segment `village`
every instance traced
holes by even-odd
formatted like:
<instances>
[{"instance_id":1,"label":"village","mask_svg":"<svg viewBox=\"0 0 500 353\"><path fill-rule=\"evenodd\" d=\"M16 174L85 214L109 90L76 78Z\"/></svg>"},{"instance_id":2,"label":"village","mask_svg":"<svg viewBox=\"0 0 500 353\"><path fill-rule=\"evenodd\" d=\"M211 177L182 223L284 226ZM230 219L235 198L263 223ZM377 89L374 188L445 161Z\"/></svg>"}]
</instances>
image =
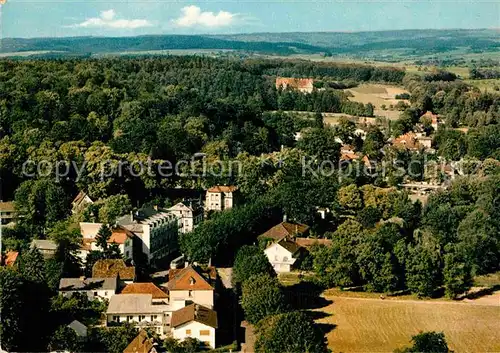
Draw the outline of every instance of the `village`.
<instances>
[{"instance_id":1,"label":"village","mask_svg":"<svg viewBox=\"0 0 500 353\"><path fill-rule=\"evenodd\" d=\"M421 335L440 341L446 336L452 347L464 348L471 339L485 349L498 346L490 339L498 324L489 325L497 297L498 242L495 201L499 166L489 134L468 121L492 121L497 101L485 97L481 114L449 114L456 95L479 97L479 92L426 78L443 72L415 76L393 68L369 68L386 79L360 83L302 74L270 75L264 60L262 72L253 69L250 83L241 94L249 105L232 104L177 84L161 87L157 101L141 91L136 101L125 98L115 112L97 113L93 110L75 124L89 123L87 136L64 143L64 127L52 133L56 138L28 148L26 154L35 166L57 160L78 161L87 168L81 174L77 167L61 177L20 175L16 154L21 143L7 139L2 146L8 171L6 200L0 200L1 270L10 291L4 302L25 302L29 315L16 305L4 305L11 323L23 317L50 318L33 346L24 343L32 324L23 322L5 347L45 347L50 352L109 351L113 353L278 352L295 352L360 351L364 348L402 349ZM161 166L170 161L193 164L171 176L136 174L131 166L124 174L106 174L99 168L124 162ZM461 305L485 330L478 334L471 328L464 334L447 326L444 319L437 324L427 318L429 305L437 306L445 319ZM371 331L381 323L370 324L374 316L390 321L393 308L404 323L423 317L419 325L394 324L387 340ZM346 75L368 72L367 66L319 65L320 69L346 70ZM198 168L204 162L220 163L223 173L200 176ZM357 336L355 321L362 312L358 328L368 335L366 347ZM100 104L101 97L90 97L77 110ZM181 66L199 58L166 58ZM291 72L295 64L285 63L277 72ZM71 95L88 94L81 86L68 91ZM241 167L233 174L222 168L233 163ZM201 86L215 96L227 88L216 90ZM147 118L160 121L147 127ZM460 99L460 105L477 101Z\"/></svg>"}]
</instances>

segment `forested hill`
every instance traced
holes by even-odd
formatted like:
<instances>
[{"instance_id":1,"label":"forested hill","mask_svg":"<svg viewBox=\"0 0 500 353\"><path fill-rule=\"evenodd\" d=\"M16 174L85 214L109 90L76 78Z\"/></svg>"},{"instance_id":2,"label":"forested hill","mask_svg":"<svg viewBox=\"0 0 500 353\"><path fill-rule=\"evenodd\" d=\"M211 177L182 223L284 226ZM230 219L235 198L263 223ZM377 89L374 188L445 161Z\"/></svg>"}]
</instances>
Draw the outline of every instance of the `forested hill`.
<instances>
[{"instance_id":1,"label":"forested hill","mask_svg":"<svg viewBox=\"0 0 500 353\"><path fill-rule=\"evenodd\" d=\"M414 30L346 33L340 32L276 33L239 34L233 35L155 35L132 37L81 37L24 39L20 38L8 38L1 40L0 52L7 53L49 51L70 54L86 54L140 52L180 49L200 49L233 50L282 55L324 53L333 55L340 54L355 56L375 53L382 58L384 51L390 51L392 56L396 51L399 55L408 56L431 55L439 53L447 53L460 51L461 54L500 51L499 31L493 29L463 30Z\"/></svg>"},{"instance_id":2,"label":"forested hill","mask_svg":"<svg viewBox=\"0 0 500 353\"><path fill-rule=\"evenodd\" d=\"M50 51L74 53L106 53L182 49L223 49L253 51L269 53L289 54L299 52L311 53L324 51L323 48L301 43L295 43L256 41L242 41L194 35L156 35L154 36L120 37L78 37L56 38L34 38L30 39L12 38L6 38L1 41L1 52L46 51Z\"/></svg>"}]
</instances>

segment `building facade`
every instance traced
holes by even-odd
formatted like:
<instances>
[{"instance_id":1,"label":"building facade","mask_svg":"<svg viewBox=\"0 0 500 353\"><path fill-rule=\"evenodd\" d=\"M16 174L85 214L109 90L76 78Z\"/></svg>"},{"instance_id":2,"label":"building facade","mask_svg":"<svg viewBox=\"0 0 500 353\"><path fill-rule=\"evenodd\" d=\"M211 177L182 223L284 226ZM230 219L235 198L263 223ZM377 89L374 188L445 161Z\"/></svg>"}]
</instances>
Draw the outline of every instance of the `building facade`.
<instances>
[{"instance_id":1,"label":"building facade","mask_svg":"<svg viewBox=\"0 0 500 353\"><path fill-rule=\"evenodd\" d=\"M226 209L229 209L235 206L237 202L237 186L215 186L208 189L206 194L205 209L208 211L222 211Z\"/></svg>"},{"instance_id":2,"label":"building facade","mask_svg":"<svg viewBox=\"0 0 500 353\"><path fill-rule=\"evenodd\" d=\"M187 233L192 232L197 225L203 221L203 209L197 204L192 202L186 201L182 201L171 207L167 210L178 218L179 231L181 233Z\"/></svg>"}]
</instances>

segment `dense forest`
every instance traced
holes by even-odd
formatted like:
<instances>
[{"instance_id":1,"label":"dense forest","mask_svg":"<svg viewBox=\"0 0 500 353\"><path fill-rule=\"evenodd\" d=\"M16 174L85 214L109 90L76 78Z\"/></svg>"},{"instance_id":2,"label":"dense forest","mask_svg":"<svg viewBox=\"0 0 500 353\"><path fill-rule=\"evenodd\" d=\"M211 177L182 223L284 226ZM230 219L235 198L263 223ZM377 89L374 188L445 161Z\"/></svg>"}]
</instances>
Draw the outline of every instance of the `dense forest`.
<instances>
[{"instance_id":1,"label":"dense forest","mask_svg":"<svg viewBox=\"0 0 500 353\"><path fill-rule=\"evenodd\" d=\"M481 92L446 72L434 72L420 76L389 68L299 61L218 59L192 56L82 60L0 60L0 167L2 199L13 200L21 217L14 228L5 229L2 240L4 248L22 251L18 271L0 270L2 322L2 339L8 349L38 351L60 347L66 334L59 324L72 317L92 322L104 309L83 297L67 301L54 295L60 277L77 277L84 274L74 253L82 243L77 221L90 217L111 225L117 217L143 204L166 206L188 194L203 195L203 190L215 184L237 184L242 199L237 208L211 215L193 231L179 238L181 250L191 261L235 268L236 278L247 278L269 270L269 263L256 243L257 236L281 221L285 215L289 220L308 224L314 237L331 239L332 245L313 248L300 267L313 274L315 283L323 287L338 286L385 293L411 292L423 297L444 295L455 298L471 288L474 276L498 271L500 260L500 164L500 95ZM395 122L363 126L346 117L333 127L324 122L322 112L335 112L353 115L373 115L373 105L351 102L343 87L363 82L388 82L405 86L409 92L409 106ZM136 332L127 326L110 330L95 327L84 350L120 352ZM419 129L428 131L436 151L396 149L391 144L391 137ZM312 77L320 81L339 83L309 93L275 88L275 76ZM446 188L430 195L427 203L414 202L400 184L406 181L435 180L446 181ZM453 180L444 180L445 175L429 176L425 163L456 163L478 161L477 167ZM54 240L58 246L55 258L45 262L38 251L28 251L29 242L36 238ZM92 209L71 215L70 201L82 189L96 201ZM347 165L341 165L341 141L374 164L369 169L358 159ZM188 168L166 177L157 172L159 166L183 160L194 161ZM444 123L436 131L420 117L426 112L439 113ZM278 322L288 325L308 321L298 313L282 313ZM200 156L223 170L202 176ZM235 283L245 293L274 279L258 277L255 284ZM35 341L26 339L43 317L50 317ZM263 332L279 332L273 320L259 328ZM155 166L153 173L136 173L135 165ZM318 208L328 208L331 214L323 220L318 214ZM243 303L249 314L254 303L246 297ZM257 343L263 352L274 341ZM121 174L112 169L125 163ZM339 167L325 171L325 163ZM103 176L103 165L113 171ZM224 168L238 162L236 170ZM355 131L364 128L364 139ZM323 352L321 343L313 351Z\"/></svg>"}]
</instances>

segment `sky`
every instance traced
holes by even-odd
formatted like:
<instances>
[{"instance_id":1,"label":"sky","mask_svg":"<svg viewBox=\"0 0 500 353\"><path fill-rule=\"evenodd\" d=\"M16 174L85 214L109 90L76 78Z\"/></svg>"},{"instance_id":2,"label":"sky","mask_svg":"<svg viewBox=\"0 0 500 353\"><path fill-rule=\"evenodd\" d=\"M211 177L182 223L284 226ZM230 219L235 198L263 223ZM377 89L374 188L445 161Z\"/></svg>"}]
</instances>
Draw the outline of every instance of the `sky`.
<instances>
[{"instance_id":1,"label":"sky","mask_svg":"<svg viewBox=\"0 0 500 353\"><path fill-rule=\"evenodd\" d=\"M500 28L500 0L386 0L382 1L366 0L314 0L310 1L286 0L227 0L221 1L151 0L7 0L6 4L0 5L0 33L3 38L19 37L108 36L129 36L149 34L223 34L234 33L320 31L371 31L401 29L482 28Z\"/></svg>"}]
</instances>

